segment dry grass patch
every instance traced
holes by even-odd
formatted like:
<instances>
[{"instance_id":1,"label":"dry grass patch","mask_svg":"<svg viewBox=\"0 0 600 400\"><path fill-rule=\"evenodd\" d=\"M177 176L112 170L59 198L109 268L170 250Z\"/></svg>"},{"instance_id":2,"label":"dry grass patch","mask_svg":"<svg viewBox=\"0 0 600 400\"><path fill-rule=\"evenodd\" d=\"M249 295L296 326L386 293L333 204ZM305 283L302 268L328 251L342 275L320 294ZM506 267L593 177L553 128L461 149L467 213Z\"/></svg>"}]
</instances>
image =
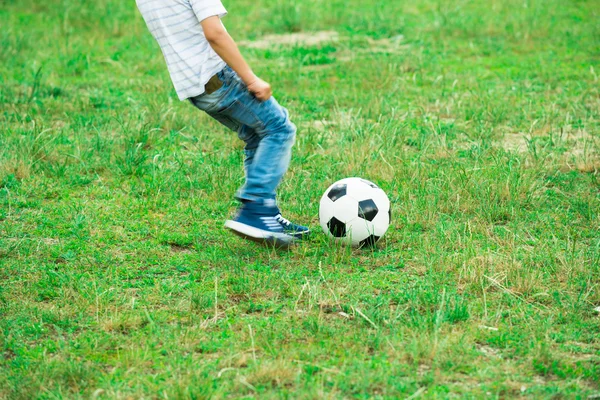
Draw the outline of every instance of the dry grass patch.
<instances>
[{"instance_id":1,"label":"dry grass patch","mask_svg":"<svg viewBox=\"0 0 600 400\"><path fill-rule=\"evenodd\" d=\"M504 136L499 143L500 147L507 151L522 153L526 153L529 149L529 143L531 142L531 138L529 135L522 133L509 133Z\"/></svg>"},{"instance_id":2,"label":"dry grass patch","mask_svg":"<svg viewBox=\"0 0 600 400\"><path fill-rule=\"evenodd\" d=\"M283 34L278 34L266 35L255 41L244 41L240 42L240 45L248 48L261 49L269 49L275 46L316 46L327 43L336 42L339 38L339 34L334 31L319 31L317 32L306 32Z\"/></svg>"},{"instance_id":3,"label":"dry grass patch","mask_svg":"<svg viewBox=\"0 0 600 400\"><path fill-rule=\"evenodd\" d=\"M370 37L361 37L351 50L349 49L342 50L336 54L338 60L346 62L351 61L357 58L362 58L369 55L377 55L375 56L394 54L404 54L410 47L408 44L403 44L404 36L402 35L397 35L392 37L375 39ZM414 68L404 64L400 69L407 72Z\"/></svg>"},{"instance_id":4,"label":"dry grass patch","mask_svg":"<svg viewBox=\"0 0 600 400\"><path fill-rule=\"evenodd\" d=\"M283 387L292 385L295 379L300 373L298 366L292 365L282 360L277 360L261 363L248 377L248 381L255 385L260 385L276 387Z\"/></svg>"},{"instance_id":5,"label":"dry grass patch","mask_svg":"<svg viewBox=\"0 0 600 400\"><path fill-rule=\"evenodd\" d=\"M8 160L2 165L0 165L0 185L2 182L2 177L9 175L13 175L18 180L23 180L29 178L31 174L31 164L25 162L21 160L15 160L13 159L9 161Z\"/></svg>"},{"instance_id":6,"label":"dry grass patch","mask_svg":"<svg viewBox=\"0 0 600 400\"><path fill-rule=\"evenodd\" d=\"M563 155L561 164L570 169L575 169L581 172L595 172L600 170L600 135L593 136L590 132L581 129L568 133L565 140L569 148Z\"/></svg>"},{"instance_id":7,"label":"dry grass patch","mask_svg":"<svg viewBox=\"0 0 600 400\"><path fill-rule=\"evenodd\" d=\"M563 154L552 156L562 168L568 170L577 170L581 172L594 172L600 170L600 137L592 135L590 132L582 129L573 129L570 127L561 128L561 133L541 132L534 132L529 134L521 133L510 133L506 134L497 142L497 146L507 151L514 152L521 154L534 153L538 152L546 147L564 148ZM549 143L539 144L535 143L539 139L545 139Z\"/></svg>"}]
</instances>

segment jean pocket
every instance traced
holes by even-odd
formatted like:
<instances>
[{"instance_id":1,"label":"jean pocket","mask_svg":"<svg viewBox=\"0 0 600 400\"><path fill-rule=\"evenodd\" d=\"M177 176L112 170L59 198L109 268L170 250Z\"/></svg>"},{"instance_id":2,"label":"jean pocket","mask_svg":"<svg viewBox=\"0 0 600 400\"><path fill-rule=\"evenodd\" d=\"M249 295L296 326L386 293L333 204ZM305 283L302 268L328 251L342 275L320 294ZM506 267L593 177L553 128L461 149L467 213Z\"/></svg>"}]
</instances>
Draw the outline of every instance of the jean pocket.
<instances>
[{"instance_id":1,"label":"jean pocket","mask_svg":"<svg viewBox=\"0 0 600 400\"><path fill-rule=\"evenodd\" d=\"M236 99L232 103L228 105L224 108L215 113L228 117L242 125L247 126L255 130L261 130L265 127L262 122L258 116L249 108L242 102Z\"/></svg>"},{"instance_id":2,"label":"jean pocket","mask_svg":"<svg viewBox=\"0 0 600 400\"><path fill-rule=\"evenodd\" d=\"M203 111L208 112L214 112L214 110L219 108L220 104L223 102L226 97L228 90L231 87L224 82L223 82L222 86L215 91L209 94L205 92L205 93L188 99L194 106Z\"/></svg>"}]
</instances>

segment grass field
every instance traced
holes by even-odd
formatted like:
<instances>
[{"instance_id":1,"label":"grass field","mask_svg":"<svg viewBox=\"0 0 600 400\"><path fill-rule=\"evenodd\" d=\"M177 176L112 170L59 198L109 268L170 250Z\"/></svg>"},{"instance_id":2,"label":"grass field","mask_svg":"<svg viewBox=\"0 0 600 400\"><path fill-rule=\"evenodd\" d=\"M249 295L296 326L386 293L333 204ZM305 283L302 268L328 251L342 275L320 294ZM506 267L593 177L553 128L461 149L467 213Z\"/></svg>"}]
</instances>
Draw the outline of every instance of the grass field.
<instances>
[{"instance_id":1,"label":"grass field","mask_svg":"<svg viewBox=\"0 0 600 400\"><path fill-rule=\"evenodd\" d=\"M313 239L285 253L259 247L227 234L222 225L236 207L231 195L243 180L241 143L229 132L186 103L177 101L161 54L131 0L0 0L0 398L372 398L596 398L600 397L600 8L594 0L325 1L235 0L224 2L230 13L224 21L257 73L272 84L277 98L289 108L299 129L292 166L280 190L280 204L289 218L314 227ZM318 225L318 199L329 184L350 175L373 180L387 191L393 204L394 224L376 250L355 251L328 242Z\"/></svg>"}]
</instances>

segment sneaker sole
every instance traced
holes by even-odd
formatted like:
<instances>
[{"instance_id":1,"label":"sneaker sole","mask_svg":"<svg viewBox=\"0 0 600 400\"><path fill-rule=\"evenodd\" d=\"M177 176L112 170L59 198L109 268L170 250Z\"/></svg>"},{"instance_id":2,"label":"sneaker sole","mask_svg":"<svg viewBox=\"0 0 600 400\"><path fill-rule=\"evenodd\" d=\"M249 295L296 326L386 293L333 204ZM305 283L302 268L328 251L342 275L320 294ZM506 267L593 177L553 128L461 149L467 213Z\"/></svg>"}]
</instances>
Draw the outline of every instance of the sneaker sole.
<instances>
[{"instance_id":1,"label":"sneaker sole","mask_svg":"<svg viewBox=\"0 0 600 400\"><path fill-rule=\"evenodd\" d=\"M263 230L232 220L227 220L224 226L235 234L245 239L250 240L255 242L280 248L286 248L290 246L298 240L296 237L283 233L274 233Z\"/></svg>"},{"instance_id":2,"label":"sneaker sole","mask_svg":"<svg viewBox=\"0 0 600 400\"><path fill-rule=\"evenodd\" d=\"M287 235L289 235L297 239L301 240L305 239L309 237L311 232L310 230L307 231L290 233Z\"/></svg>"}]
</instances>

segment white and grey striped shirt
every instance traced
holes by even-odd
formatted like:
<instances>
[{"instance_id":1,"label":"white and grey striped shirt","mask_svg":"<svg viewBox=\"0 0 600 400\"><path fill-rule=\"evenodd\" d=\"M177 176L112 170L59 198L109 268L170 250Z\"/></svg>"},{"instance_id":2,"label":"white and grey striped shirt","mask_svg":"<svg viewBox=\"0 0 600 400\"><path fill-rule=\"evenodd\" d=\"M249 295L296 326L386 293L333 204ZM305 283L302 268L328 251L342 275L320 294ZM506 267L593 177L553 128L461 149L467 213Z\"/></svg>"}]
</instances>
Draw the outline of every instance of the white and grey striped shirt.
<instances>
[{"instance_id":1,"label":"white and grey striped shirt","mask_svg":"<svg viewBox=\"0 0 600 400\"><path fill-rule=\"evenodd\" d=\"M200 21L212 16L224 17L227 12L220 0L136 0L137 5L150 31L161 47L173 84L180 100L184 100L204 93L204 87L210 78L225 67L225 63L211 47L204 34Z\"/></svg>"}]
</instances>

